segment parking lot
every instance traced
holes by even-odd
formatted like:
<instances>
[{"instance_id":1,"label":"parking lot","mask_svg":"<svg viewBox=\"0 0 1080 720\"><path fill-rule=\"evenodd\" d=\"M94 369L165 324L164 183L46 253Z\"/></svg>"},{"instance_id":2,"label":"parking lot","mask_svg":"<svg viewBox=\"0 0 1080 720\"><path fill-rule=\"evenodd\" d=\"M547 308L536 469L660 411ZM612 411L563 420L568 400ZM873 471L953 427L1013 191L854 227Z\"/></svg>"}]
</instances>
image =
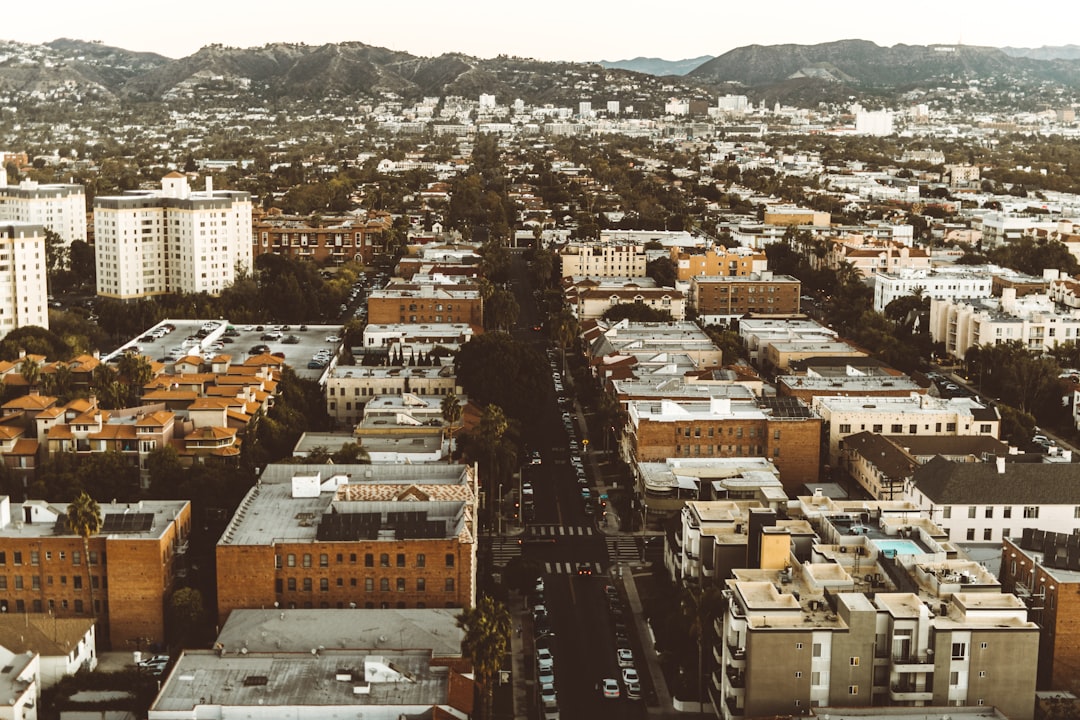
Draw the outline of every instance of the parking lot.
<instances>
[{"instance_id":1,"label":"parking lot","mask_svg":"<svg viewBox=\"0 0 1080 720\"><path fill-rule=\"evenodd\" d=\"M231 355L233 364L241 364L251 355L263 352L279 355L291 366L299 377L318 380L326 371L331 359L341 348L341 325L234 325L223 319L212 320L168 319L150 328L104 359L110 359L127 350L134 350L154 360L169 363L189 355L199 355L207 361L218 355Z\"/></svg>"}]
</instances>

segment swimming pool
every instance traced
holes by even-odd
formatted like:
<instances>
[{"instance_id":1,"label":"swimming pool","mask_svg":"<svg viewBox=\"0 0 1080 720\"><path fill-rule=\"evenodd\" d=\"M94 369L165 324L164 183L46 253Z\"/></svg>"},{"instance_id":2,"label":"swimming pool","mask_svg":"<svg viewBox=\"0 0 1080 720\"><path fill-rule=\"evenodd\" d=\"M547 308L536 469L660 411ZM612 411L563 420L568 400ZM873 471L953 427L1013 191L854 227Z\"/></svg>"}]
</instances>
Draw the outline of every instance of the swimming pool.
<instances>
[{"instance_id":1,"label":"swimming pool","mask_svg":"<svg viewBox=\"0 0 1080 720\"><path fill-rule=\"evenodd\" d=\"M887 556L924 554L926 552L915 542L909 539L876 539L872 541L881 553Z\"/></svg>"}]
</instances>

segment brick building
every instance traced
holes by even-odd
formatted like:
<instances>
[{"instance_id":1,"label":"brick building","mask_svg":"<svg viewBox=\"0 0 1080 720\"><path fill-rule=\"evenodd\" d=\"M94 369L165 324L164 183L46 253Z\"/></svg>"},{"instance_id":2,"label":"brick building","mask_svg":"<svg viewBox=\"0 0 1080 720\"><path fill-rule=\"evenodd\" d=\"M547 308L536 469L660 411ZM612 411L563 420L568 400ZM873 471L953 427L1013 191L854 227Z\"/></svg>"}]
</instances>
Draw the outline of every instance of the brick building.
<instances>
[{"instance_id":1,"label":"brick building","mask_svg":"<svg viewBox=\"0 0 1080 720\"><path fill-rule=\"evenodd\" d=\"M689 281L692 277L707 276L744 277L767 270L767 259L764 253L742 247L729 248L719 247L710 248L702 252L687 252L685 248L673 247L671 251L671 259L675 266L677 280L684 282Z\"/></svg>"},{"instance_id":2,"label":"brick building","mask_svg":"<svg viewBox=\"0 0 1080 720\"><path fill-rule=\"evenodd\" d=\"M1080 545L1077 541L1078 535L1024 528L1022 536L1003 539L999 577L1004 591L1014 593L1023 600L1029 609L1029 619L1039 624L1040 630L1038 685L1040 689L1068 690L1073 693L1080 693Z\"/></svg>"},{"instance_id":3,"label":"brick building","mask_svg":"<svg viewBox=\"0 0 1080 720\"><path fill-rule=\"evenodd\" d=\"M289 465L269 465L241 504L217 545L218 615L223 622L233 609L270 607L293 608L390 608L463 607L475 605L476 569L476 497L474 469L460 465Z\"/></svg>"},{"instance_id":4,"label":"brick building","mask_svg":"<svg viewBox=\"0 0 1080 720\"><path fill-rule=\"evenodd\" d=\"M377 253L384 252L387 233L391 226L391 215L381 212L370 212L365 216L344 215L340 216L315 215L303 217L274 214L260 214L252 219L252 258L269 253L310 260L320 263L340 264L350 261L370 264Z\"/></svg>"},{"instance_id":5,"label":"brick building","mask_svg":"<svg viewBox=\"0 0 1080 720\"><path fill-rule=\"evenodd\" d=\"M406 283L395 283L385 288L372 291L367 300L368 323L389 325L399 323L419 324L442 323L465 323L471 325L475 331L481 332L483 327L483 301L477 285L425 285Z\"/></svg>"},{"instance_id":6,"label":"brick building","mask_svg":"<svg viewBox=\"0 0 1080 720\"><path fill-rule=\"evenodd\" d=\"M101 503L102 531L89 539L89 558L84 558L83 540L68 529L64 520L67 504L33 500L13 505L5 495L0 502L0 611L16 613L50 613L57 617L92 617L95 613L100 624L99 641L115 650L134 650L165 641L165 606L186 553L190 527L190 504L185 501L144 501L136 505ZM91 613L91 588L87 586L86 561L89 565L94 607Z\"/></svg>"},{"instance_id":7,"label":"brick building","mask_svg":"<svg viewBox=\"0 0 1080 720\"><path fill-rule=\"evenodd\" d=\"M780 315L798 314L800 310L801 281L789 275L775 275L769 271L736 277L704 276L691 278L689 296L691 305L705 324L723 322L749 314Z\"/></svg>"},{"instance_id":8,"label":"brick building","mask_svg":"<svg viewBox=\"0 0 1080 720\"><path fill-rule=\"evenodd\" d=\"M802 402L792 398L737 399L713 397L706 401L633 401L628 404L627 443L628 453L634 462L660 462L670 458L724 457L764 457L773 461L779 470L784 487L790 491L808 482L816 482L819 478L821 420Z\"/></svg>"}]
</instances>

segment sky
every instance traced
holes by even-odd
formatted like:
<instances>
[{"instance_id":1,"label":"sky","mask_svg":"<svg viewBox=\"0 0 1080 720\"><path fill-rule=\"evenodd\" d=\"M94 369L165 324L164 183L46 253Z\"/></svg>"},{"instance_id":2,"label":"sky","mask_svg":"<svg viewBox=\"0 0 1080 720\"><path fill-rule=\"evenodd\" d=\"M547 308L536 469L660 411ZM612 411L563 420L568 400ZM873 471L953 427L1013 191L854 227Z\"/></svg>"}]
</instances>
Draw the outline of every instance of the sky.
<instances>
[{"instance_id":1,"label":"sky","mask_svg":"<svg viewBox=\"0 0 1080 720\"><path fill-rule=\"evenodd\" d=\"M322 43L354 41L427 57L453 51L483 58L504 54L548 60L591 61L628 59L640 56L676 60L723 53L746 44L810 44L856 38L887 46L898 44L953 44L1031 47L1079 42L1080 3L1070 0L1053 0L1032 10L1012 0L912 0L888 4L871 0L757 0L669 0L665 2L634 0L545 0L537 3L518 0L307 0L300 2L183 0L171 3L124 0L59 0L43 1L9 0L0 11L0 39L41 44L60 37L97 41L129 50L155 52L175 59L193 54L202 46L215 43L238 47L257 47L271 42Z\"/></svg>"}]
</instances>

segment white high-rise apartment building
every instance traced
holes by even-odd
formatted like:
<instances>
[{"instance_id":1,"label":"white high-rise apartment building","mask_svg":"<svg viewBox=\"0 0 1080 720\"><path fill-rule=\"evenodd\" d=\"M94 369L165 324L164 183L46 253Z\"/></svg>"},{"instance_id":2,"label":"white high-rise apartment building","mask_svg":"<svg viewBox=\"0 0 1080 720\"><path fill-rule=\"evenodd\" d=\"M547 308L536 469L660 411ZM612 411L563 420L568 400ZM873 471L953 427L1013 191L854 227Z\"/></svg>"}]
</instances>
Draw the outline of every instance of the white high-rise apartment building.
<instances>
[{"instance_id":1,"label":"white high-rise apartment building","mask_svg":"<svg viewBox=\"0 0 1080 720\"><path fill-rule=\"evenodd\" d=\"M75 240L86 241L87 230L86 217L87 210L84 186L75 184L40 184L27 178L17 185L8 185L6 171L0 166L0 223L9 222L36 224L57 233L67 247Z\"/></svg>"},{"instance_id":2,"label":"white high-rise apartment building","mask_svg":"<svg viewBox=\"0 0 1080 720\"><path fill-rule=\"evenodd\" d=\"M168 293L206 293L216 296L233 283L239 270L248 271L252 266L251 232L252 224L250 196L247 192L214 190L208 177L205 191L192 191L184 175L174 172L162 178L162 191L134 191L121 196L96 198L94 218L98 294L105 297L132 299Z\"/></svg>"},{"instance_id":3,"label":"white high-rise apartment building","mask_svg":"<svg viewBox=\"0 0 1080 720\"><path fill-rule=\"evenodd\" d=\"M17 328L27 326L37 326L48 329L47 278L45 248L45 229L38 224L2 222L0 226L0 337Z\"/></svg>"}]
</instances>

